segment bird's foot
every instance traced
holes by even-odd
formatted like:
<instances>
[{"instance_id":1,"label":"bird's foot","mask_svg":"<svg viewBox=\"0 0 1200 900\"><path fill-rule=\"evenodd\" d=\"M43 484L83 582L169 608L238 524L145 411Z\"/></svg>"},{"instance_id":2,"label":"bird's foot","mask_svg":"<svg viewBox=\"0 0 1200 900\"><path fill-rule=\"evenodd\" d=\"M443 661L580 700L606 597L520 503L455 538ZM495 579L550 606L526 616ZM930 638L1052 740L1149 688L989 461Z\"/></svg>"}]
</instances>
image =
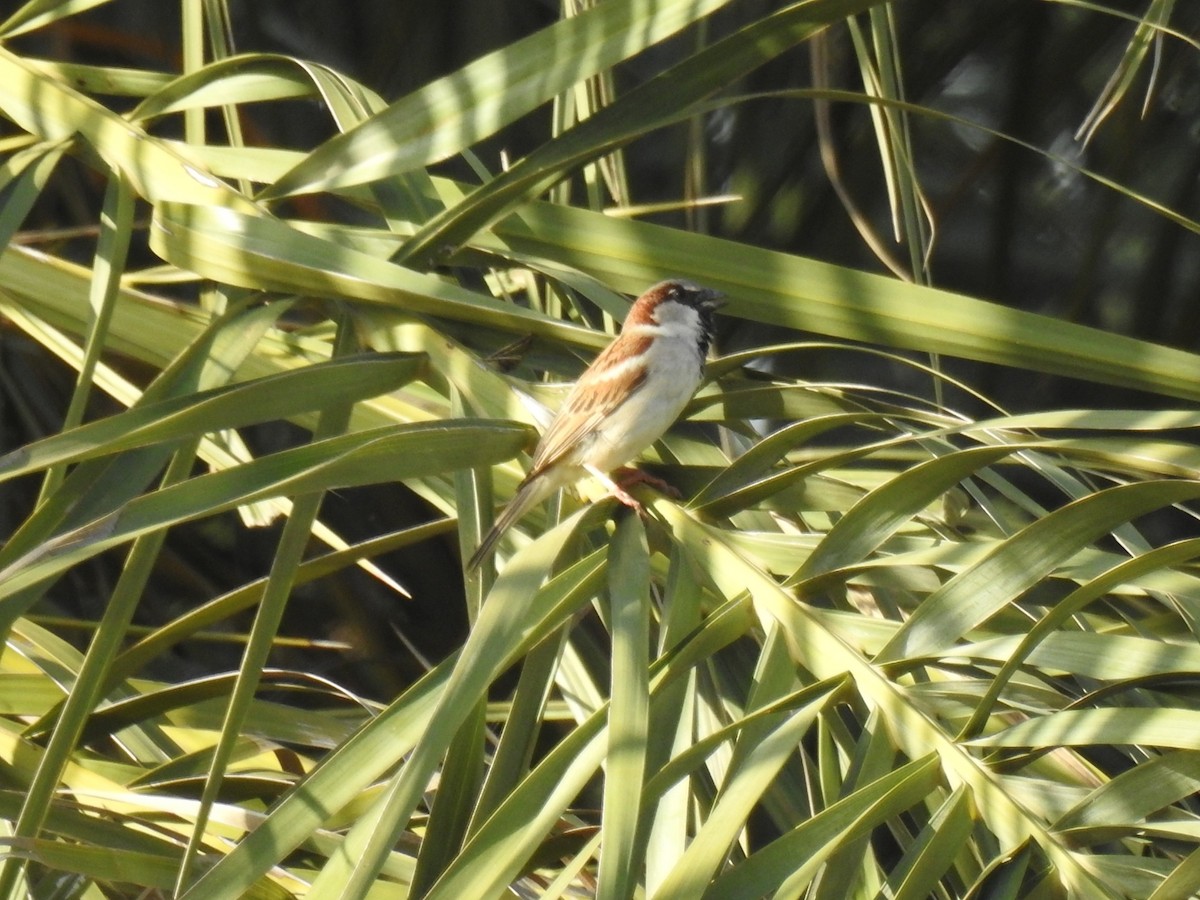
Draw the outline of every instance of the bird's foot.
<instances>
[{"instance_id":1,"label":"bird's foot","mask_svg":"<svg viewBox=\"0 0 1200 900\"><path fill-rule=\"evenodd\" d=\"M638 469L625 467L615 470L612 477L591 466L585 464L585 468L601 483L607 488L610 494L622 504L634 510L640 515L645 516L645 506L626 490L638 484L647 484L660 492L677 500L681 495L675 488L663 481Z\"/></svg>"},{"instance_id":2,"label":"bird's foot","mask_svg":"<svg viewBox=\"0 0 1200 900\"><path fill-rule=\"evenodd\" d=\"M642 507L641 503L631 496L627 489L639 484L646 484L661 493L673 499L680 499L682 495L676 488L665 481L636 468L624 467L617 470L614 474L614 496L624 504L640 511Z\"/></svg>"}]
</instances>

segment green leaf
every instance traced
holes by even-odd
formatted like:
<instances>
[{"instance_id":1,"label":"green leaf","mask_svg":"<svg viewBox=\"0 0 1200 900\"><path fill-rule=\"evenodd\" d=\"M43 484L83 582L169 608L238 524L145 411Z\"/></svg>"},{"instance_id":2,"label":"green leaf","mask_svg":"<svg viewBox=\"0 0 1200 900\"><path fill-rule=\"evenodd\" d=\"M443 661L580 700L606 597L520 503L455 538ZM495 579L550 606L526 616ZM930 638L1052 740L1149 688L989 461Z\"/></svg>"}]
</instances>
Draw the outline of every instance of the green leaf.
<instances>
[{"instance_id":1,"label":"green leaf","mask_svg":"<svg viewBox=\"0 0 1200 900\"><path fill-rule=\"evenodd\" d=\"M313 900L323 896L353 897L362 895L375 876L399 834L405 829L429 778L478 697L516 655L544 638L589 599L598 568L583 561L539 590L545 572L577 525L577 514L513 557L495 584L470 635L430 726L371 810L347 834L347 852L331 858L313 885Z\"/></svg>"},{"instance_id":2,"label":"green leaf","mask_svg":"<svg viewBox=\"0 0 1200 900\"><path fill-rule=\"evenodd\" d=\"M493 896L505 888L528 863L531 856L596 771L606 750L608 709L602 705L561 741L530 773L477 832L429 895L430 900L449 900L465 896ZM746 632L744 609L732 604L713 614L697 632L657 664L652 674L651 719L655 718L659 687L666 688ZM820 684L798 700L798 704L829 691L832 685ZM684 772L702 764L705 757L699 753L685 763ZM656 796L648 784L646 794Z\"/></svg>"},{"instance_id":3,"label":"green leaf","mask_svg":"<svg viewBox=\"0 0 1200 900\"><path fill-rule=\"evenodd\" d=\"M251 381L141 405L124 412L58 434L26 446L0 458L0 481L56 464L69 463L193 435L289 417L317 409L336 399L351 401L368 398L399 387L420 374L424 365L421 356L404 354L382 354L351 359L340 359Z\"/></svg>"},{"instance_id":4,"label":"green leaf","mask_svg":"<svg viewBox=\"0 0 1200 900\"><path fill-rule=\"evenodd\" d=\"M938 884L953 867L958 856L969 843L973 826L973 818L969 794L959 787L934 814L889 880L893 887L895 900L921 900L935 895Z\"/></svg>"},{"instance_id":5,"label":"green leaf","mask_svg":"<svg viewBox=\"0 0 1200 900\"><path fill-rule=\"evenodd\" d=\"M1079 710L1065 710L1038 717L971 741L970 745L986 747L1046 747L1102 745L1137 745L1192 750L1200 750L1200 711L1175 708L1152 709L1103 708Z\"/></svg>"},{"instance_id":6,"label":"green leaf","mask_svg":"<svg viewBox=\"0 0 1200 900\"><path fill-rule=\"evenodd\" d=\"M1035 584L1081 548L1121 524L1158 509L1200 496L1200 483L1159 481L1113 487L1076 501L1037 520L1010 539L996 546L982 561L959 574L928 598L888 643L876 658L878 662L893 661L945 649Z\"/></svg>"},{"instance_id":7,"label":"green leaf","mask_svg":"<svg viewBox=\"0 0 1200 900\"><path fill-rule=\"evenodd\" d=\"M833 852L841 842L868 831L883 821L898 816L924 798L936 785L938 765L932 756L909 763L856 790L719 876L702 895L706 900L759 896L774 891L786 882L790 893L802 888L813 876L827 855ZM692 887L702 887L693 880Z\"/></svg>"},{"instance_id":8,"label":"green leaf","mask_svg":"<svg viewBox=\"0 0 1200 900\"><path fill-rule=\"evenodd\" d=\"M45 141L69 140L79 134L105 160L128 177L139 195L152 201L171 199L184 202L244 209L253 208L250 201L188 159L167 141L151 136L104 106L56 80L47 78L45 73L4 46L0 46L0 110L21 128Z\"/></svg>"},{"instance_id":9,"label":"green leaf","mask_svg":"<svg viewBox=\"0 0 1200 900\"><path fill-rule=\"evenodd\" d=\"M1200 399L1200 355L1005 306L946 290L921 286L841 266L704 235L551 204L525 204L519 217L496 224L496 233L509 247L522 253L542 255L591 273L615 288L635 295L652 282L684 271L697 282L726 293L728 302L721 312L736 318L876 345L917 350L1133 388L1195 401ZM645 257L646 247L654 247L652 258Z\"/></svg>"},{"instance_id":10,"label":"green leaf","mask_svg":"<svg viewBox=\"0 0 1200 900\"><path fill-rule=\"evenodd\" d=\"M659 896L700 896L704 888L717 873L737 836L746 826L749 815L795 748L799 740L829 699L826 695L815 700L774 724L745 755L743 763L722 787L717 803L670 874L659 888ZM735 891L727 896L747 896Z\"/></svg>"},{"instance_id":11,"label":"green leaf","mask_svg":"<svg viewBox=\"0 0 1200 900\"><path fill-rule=\"evenodd\" d=\"M697 52L680 63L634 89L525 158L422 226L397 255L397 259L419 265L441 248L461 246L503 214L518 200L532 198L564 177L569 171L658 127L679 121L696 112L691 106L836 21L879 4L880 0L808 0L790 5ZM273 196L283 193L277 184Z\"/></svg>"},{"instance_id":12,"label":"green leaf","mask_svg":"<svg viewBox=\"0 0 1200 900\"><path fill-rule=\"evenodd\" d=\"M1200 791L1200 754L1189 751L1179 751L1151 758L1100 786L1055 823L1060 830L1113 823L1143 824L1150 815L1167 806Z\"/></svg>"},{"instance_id":13,"label":"green leaf","mask_svg":"<svg viewBox=\"0 0 1200 900\"><path fill-rule=\"evenodd\" d=\"M462 288L436 276L424 274L305 233L271 217L245 214L233 208L165 203L157 206L151 229L151 247L169 261L225 283L262 290L307 293L369 301L419 313L466 321L477 327L492 326L595 345L599 343L593 333Z\"/></svg>"},{"instance_id":14,"label":"green leaf","mask_svg":"<svg viewBox=\"0 0 1200 900\"><path fill-rule=\"evenodd\" d=\"M525 427L461 421L380 429L333 438L257 459L239 467L203 476L129 501L122 508L57 537L0 572L0 599L8 597L110 547L161 528L265 498L448 473L456 469L494 463L515 455L528 441Z\"/></svg>"},{"instance_id":15,"label":"green leaf","mask_svg":"<svg viewBox=\"0 0 1200 900\"><path fill-rule=\"evenodd\" d=\"M321 764L279 802L266 818L183 894L187 898L222 896L239 896L318 829L407 753L425 731L457 659L451 655L362 728L323 759Z\"/></svg>"},{"instance_id":16,"label":"green leaf","mask_svg":"<svg viewBox=\"0 0 1200 900\"><path fill-rule=\"evenodd\" d=\"M597 898L622 898L632 895L642 866L643 852L638 842L642 789L646 777L647 747L649 732L649 653L650 633L648 585L650 572L649 551L639 517L627 514L618 524L608 564L610 617L613 638L608 732L600 863Z\"/></svg>"},{"instance_id":17,"label":"green leaf","mask_svg":"<svg viewBox=\"0 0 1200 900\"><path fill-rule=\"evenodd\" d=\"M667 0L652 4L599 4L487 55L456 72L402 98L385 111L347 134L331 139L265 192L271 196L310 192L381 180L448 158L489 135L582 80L641 51L725 5L729 0Z\"/></svg>"},{"instance_id":18,"label":"green leaf","mask_svg":"<svg viewBox=\"0 0 1200 900\"><path fill-rule=\"evenodd\" d=\"M67 148L64 142L50 145L39 144L12 154L0 167L0 245L7 246L40 196L50 177Z\"/></svg>"},{"instance_id":19,"label":"green leaf","mask_svg":"<svg viewBox=\"0 0 1200 900\"><path fill-rule=\"evenodd\" d=\"M11 36L39 28L58 20L110 2L110 0L28 0L25 4L13 13L0 26L0 35Z\"/></svg>"}]
</instances>

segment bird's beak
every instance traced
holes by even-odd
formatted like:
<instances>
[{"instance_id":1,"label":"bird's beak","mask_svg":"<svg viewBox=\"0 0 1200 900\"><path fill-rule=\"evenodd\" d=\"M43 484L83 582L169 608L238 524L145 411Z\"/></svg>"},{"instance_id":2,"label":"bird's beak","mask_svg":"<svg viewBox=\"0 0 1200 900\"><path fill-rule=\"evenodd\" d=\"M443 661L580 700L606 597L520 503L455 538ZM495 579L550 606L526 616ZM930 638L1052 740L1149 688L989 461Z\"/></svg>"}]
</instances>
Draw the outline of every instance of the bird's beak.
<instances>
[{"instance_id":1,"label":"bird's beak","mask_svg":"<svg viewBox=\"0 0 1200 900\"><path fill-rule=\"evenodd\" d=\"M717 310L727 305L727 298L725 294L719 291L707 289L703 292L702 300L710 310Z\"/></svg>"}]
</instances>

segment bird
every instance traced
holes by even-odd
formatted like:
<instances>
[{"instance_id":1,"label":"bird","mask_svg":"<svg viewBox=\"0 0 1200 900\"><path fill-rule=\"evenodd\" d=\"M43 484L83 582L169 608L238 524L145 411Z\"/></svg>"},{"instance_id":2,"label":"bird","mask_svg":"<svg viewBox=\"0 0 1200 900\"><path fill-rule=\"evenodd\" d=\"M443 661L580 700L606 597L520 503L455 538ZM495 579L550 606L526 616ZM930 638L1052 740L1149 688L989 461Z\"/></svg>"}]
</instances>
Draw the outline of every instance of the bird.
<instances>
[{"instance_id":1,"label":"bird","mask_svg":"<svg viewBox=\"0 0 1200 900\"><path fill-rule=\"evenodd\" d=\"M714 312L721 306L724 295L682 279L670 279L651 286L635 300L628 312L618 337L603 350L577 381L535 448L530 470L469 561L468 571L475 570L494 548L502 534L532 508L558 490L577 482L591 473L621 502L640 511L640 503L607 475L631 460L666 433L703 380L705 362L713 336Z\"/></svg>"}]
</instances>

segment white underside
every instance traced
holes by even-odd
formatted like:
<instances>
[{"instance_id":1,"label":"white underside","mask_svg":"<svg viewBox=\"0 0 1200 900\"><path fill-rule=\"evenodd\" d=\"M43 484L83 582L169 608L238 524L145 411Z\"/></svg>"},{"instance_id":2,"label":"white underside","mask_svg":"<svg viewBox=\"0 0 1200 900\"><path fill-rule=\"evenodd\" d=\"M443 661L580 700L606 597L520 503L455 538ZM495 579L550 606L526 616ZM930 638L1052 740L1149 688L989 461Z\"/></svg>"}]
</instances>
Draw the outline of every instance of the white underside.
<instances>
[{"instance_id":1,"label":"white underside","mask_svg":"<svg viewBox=\"0 0 1200 900\"><path fill-rule=\"evenodd\" d=\"M694 342L660 333L649 361L650 367L646 381L598 427L581 451L580 461L607 472L627 463L664 434L675 421L695 392L703 375Z\"/></svg>"}]
</instances>

